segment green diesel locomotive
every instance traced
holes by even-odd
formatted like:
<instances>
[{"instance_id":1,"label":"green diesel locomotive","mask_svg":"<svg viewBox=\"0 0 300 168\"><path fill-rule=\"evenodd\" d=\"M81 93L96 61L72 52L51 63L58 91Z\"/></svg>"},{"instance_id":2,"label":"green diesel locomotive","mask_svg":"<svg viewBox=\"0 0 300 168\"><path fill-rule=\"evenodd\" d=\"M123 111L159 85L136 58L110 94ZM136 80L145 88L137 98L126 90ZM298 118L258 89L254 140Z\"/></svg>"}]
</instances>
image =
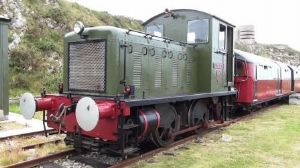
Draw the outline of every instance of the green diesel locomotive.
<instances>
[{"instance_id":1,"label":"green diesel locomotive","mask_svg":"<svg viewBox=\"0 0 300 168\"><path fill-rule=\"evenodd\" d=\"M226 120L231 111L231 105L236 93L233 88L233 25L215 16L195 10L181 9L172 11L168 10L144 22L145 32L129 30L106 26L96 27L86 27L79 21L75 26L74 31L65 35L64 42L65 53L64 62L64 81L59 95L52 95L44 94L42 98L36 99L29 93L23 95L20 102L21 111L26 118L31 118L36 111L47 110L47 123L49 127L62 130L67 133L66 142L71 143L76 147L97 150L107 148L124 156L136 150L140 142L149 140L158 146L168 145L178 135L204 127L208 126L209 121L222 122Z\"/></svg>"}]
</instances>

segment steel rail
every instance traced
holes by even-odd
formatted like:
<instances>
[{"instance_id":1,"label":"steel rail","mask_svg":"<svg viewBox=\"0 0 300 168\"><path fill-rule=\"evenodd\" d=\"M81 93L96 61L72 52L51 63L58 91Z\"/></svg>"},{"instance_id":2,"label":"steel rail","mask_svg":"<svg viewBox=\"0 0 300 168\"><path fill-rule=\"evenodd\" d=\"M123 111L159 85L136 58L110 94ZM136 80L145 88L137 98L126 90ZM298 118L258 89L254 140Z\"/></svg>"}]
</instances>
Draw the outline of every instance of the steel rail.
<instances>
[{"instance_id":1,"label":"steel rail","mask_svg":"<svg viewBox=\"0 0 300 168\"><path fill-rule=\"evenodd\" d=\"M29 168L40 165L43 162L50 161L48 160L58 159L69 155L76 154L76 150L74 149L69 149L64 151L52 154L38 158L26 161L20 162L16 164L10 165L3 168Z\"/></svg>"},{"instance_id":2,"label":"steel rail","mask_svg":"<svg viewBox=\"0 0 300 168\"><path fill-rule=\"evenodd\" d=\"M63 142L63 140L61 139L57 139L55 140L50 141L39 143L38 143L30 145L23 146L18 148L14 148L3 151L3 153L8 152L14 151L15 150L19 150L19 149L23 150L23 151L32 149L37 148L39 148L49 144L57 144Z\"/></svg>"},{"instance_id":3,"label":"steel rail","mask_svg":"<svg viewBox=\"0 0 300 168\"><path fill-rule=\"evenodd\" d=\"M44 135L45 133L45 131L43 130L41 131L39 131L26 133L15 135L8 136L4 137L0 137L0 141L11 139L25 137L29 137L37 135ZM49 129L51 130L47 130L47 134L48 133L52 131L54 131L54 129Z\"/></svg>"}]
</instances>

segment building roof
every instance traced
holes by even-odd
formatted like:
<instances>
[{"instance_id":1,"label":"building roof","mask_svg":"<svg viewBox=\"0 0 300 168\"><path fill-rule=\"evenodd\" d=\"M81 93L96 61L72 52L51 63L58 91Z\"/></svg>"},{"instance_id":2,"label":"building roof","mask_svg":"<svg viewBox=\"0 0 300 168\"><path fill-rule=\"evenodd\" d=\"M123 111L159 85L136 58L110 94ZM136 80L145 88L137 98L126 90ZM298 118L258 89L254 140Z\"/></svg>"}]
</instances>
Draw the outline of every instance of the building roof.
<instances>
[{"instance_id":1,"label":"building roof","mask_svg":"<svg viewBox=\"0 0 300 168\"><path fill-rule=\"evenodd\" d=\"M10 22L11 20L12 19L2 16L0 16L0 21L6 22Z\"/></svg>"}]
</instances>

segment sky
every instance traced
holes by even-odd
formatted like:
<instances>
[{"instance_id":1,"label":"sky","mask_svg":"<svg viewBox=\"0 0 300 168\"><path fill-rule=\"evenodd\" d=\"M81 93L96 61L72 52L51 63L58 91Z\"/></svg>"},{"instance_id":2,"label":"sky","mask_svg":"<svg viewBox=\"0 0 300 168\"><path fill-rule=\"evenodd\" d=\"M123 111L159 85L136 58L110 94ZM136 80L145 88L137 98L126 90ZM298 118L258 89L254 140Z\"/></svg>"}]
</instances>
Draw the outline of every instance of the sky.
<instances>
[{"instance_id":1,"label":"sky","mask_svg":"<svg viewBox=\"0 0 300 168\"><path fill-rule=\"evenodd\" d=\"M145 21L153 16L163 12L166 8L171 9L193 9L203 11L217 16L237 26L248 24L251 24L255 26L256 41L260 43L275 44L286 44L295 49L300 50L300 0L221 0L146 0L70 0L68 1L76 2L91 9L101 11L106 11L114 15L121 15Z\"/></svg>"}]
</instances>

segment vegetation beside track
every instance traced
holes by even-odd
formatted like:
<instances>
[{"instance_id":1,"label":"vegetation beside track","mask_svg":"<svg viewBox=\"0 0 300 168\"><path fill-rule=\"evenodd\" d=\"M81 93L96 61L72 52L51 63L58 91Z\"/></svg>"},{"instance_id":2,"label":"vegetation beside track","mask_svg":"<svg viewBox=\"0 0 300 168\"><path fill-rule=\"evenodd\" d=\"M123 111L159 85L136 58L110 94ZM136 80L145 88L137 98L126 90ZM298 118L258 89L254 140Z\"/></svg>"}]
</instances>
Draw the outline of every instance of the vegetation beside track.
<instances>
[{"instance_id":1,"label":"vegetation beside track","mask_svg":"<svg viewBox=\"0 0 300 168\"><path fill-rule=\"evenodd\" d=\"M24 128L25 126L21 124L14 122L2 122L4 123L0 123L0 131L4 131L8 130L17 129Z\"/></svg>"},{"instance_id":2,"label":"vegetation beside track","mask_svg":"<svg viewBox=\"0 0 300 168\"><path fill-rule=\"evenodd\" d=\"M27 160L33 159L39 157L45 156L51 153L62 151L71 148L63 143L53 144L47 144L43 146L28 150L22 150L22 147L26 146L31 145L42 143L49 141L49 139L54 140L58 139L62 139L63 137L56 135L58 136L53 136L49 138L42 136L37 136L33 138L14 138L9 140L3 141L0 142L0 167L6 166Z\"/></svg>"},{"instance_id":3,"label":"vegetation beside track","mask_svg":"<svg viewBox=\"0 0 300 168\"><path fill-rule=\"evenodd\" d=\"M19 103L10 103L9 106L9 111L15 113L20 114L20 110ZM42 120L43 114L42 112L37 112L34 114L34 118L37 119Z\"/></svg>"},{"instance_id":4,"label":"vegetation beside track","mask_svg":"<svg viewBox=\"0 0 300 168\"><path fill-rule=\"evenodd\" d=\"M142 161L133 166L136 168L146 168L150 167L171 168L169 167L181 168L192 167L190 168L207 167L291 167L300 167L300 105L284 105L279 107L269 109L263 112L259 112L255 115L239 122L217 131L212 132L204 136L199 143L189 143L183 148L175 148L163 154L160 154L147 161ZM222 137L231 137L233 139L226 142L222 141Z\"/></svg>"},{"instance_id":5,"label":"vegetation beside track","mask_svg":"<svg viewBox=\"0 0 300 168\"><path fill-rule=\"evenodd\" d=\"M51 1L39 0L6 0L4 5L0 5L0 13L12 17L12 22L10 26L9 43L11 44L16 41L20 42L13 47L10 48L9 55L9 68L10 92L10 96L13 97L20 96L25 90L38 94L41 92L42 88L46 88L50 92L56 92L58 83L62 82L62 69L63 47L63 40L64 34L73 30L74 23L79 20L83 21L85 25L92 26L108 25L118 27L142 30L141 21L123 16L115 16L103 11L103 12L91 10L78 4L65 0L55 0ZM20 22L20 18L23 18L21 23L16 23L16 19ZM19 26L13 26L19 24Z\"/></svg>"}]
</instances>

